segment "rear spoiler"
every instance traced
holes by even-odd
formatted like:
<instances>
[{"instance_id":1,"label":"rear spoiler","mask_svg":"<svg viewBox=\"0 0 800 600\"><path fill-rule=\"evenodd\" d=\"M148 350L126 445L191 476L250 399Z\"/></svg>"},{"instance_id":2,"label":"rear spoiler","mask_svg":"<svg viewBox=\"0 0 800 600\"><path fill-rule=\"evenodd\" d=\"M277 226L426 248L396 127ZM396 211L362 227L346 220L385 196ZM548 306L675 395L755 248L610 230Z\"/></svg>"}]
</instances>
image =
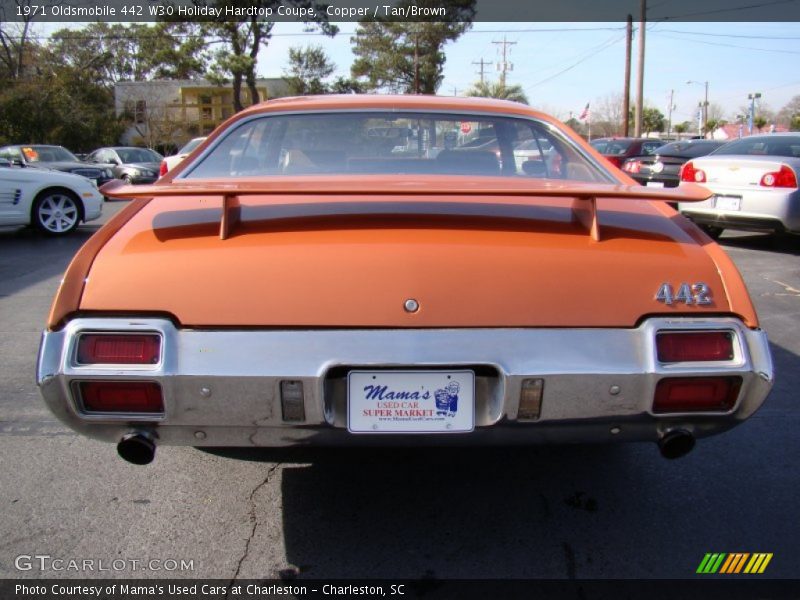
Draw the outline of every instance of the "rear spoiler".
<instances>
[{"instance_id":1,"label":"rear spoiler","mask_svg":"<svg viewBox=\"0 0 800 600\"><path fill-rule=\"evenodd\" d=\"M656 200L671 202L696 202L708 199L712 194L707 189L695 184L683 184L679 190L632 185L548 180L505 179L493 177L466 177L416 176L412 178L394 177L390 179L384 176L323 176L248 178L205 180L181 180L150 185L126 185L120 179L109 182L100 188L104 196L126 199L154 199L191 196L216 197L222 200L220 239L227 239L239 219L241 206L240 198L248 196L273 196L262 200L264 204L284 205L303 204L329 205L338 202L342 197L367 196L370 203L397 202L400 195L404 204L424 204L435 196L437 202L460 204L487 204L486 197L503 197L503 204L534 205L537 198L571 198L573 211L577 220L586 227L593 240L600 241L600 229L597 213L597 199Z\"/></svg>"}]
</instances>

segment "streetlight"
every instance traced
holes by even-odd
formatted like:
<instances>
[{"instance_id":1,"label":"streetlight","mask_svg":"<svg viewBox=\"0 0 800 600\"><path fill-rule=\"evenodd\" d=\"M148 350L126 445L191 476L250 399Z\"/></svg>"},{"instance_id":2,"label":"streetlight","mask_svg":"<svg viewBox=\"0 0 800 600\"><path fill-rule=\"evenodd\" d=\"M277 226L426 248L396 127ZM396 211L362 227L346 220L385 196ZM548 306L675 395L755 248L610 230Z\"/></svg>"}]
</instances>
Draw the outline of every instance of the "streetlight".
<instances>
[{"instance_id":1,"label":"streetlight","mask_svg":"<svg viewBox=\"0 0 800 600\"><path fill-rule=\"evenodd\" d=\"M709 83L708 81L702 82L690 80L685 83L690 84L704 85L705 89L705 96L703 106L703 136L707 135L708 123L708 108L709 104L708 99L708 89Z\"/></svg>"},{"instance_id":2,"label":"streetlight","mask_svg":"<svg viewBox=\"0 0 800 600\"><path fill-rule=\"evenodd\" d=\"M761 97L761 93L756 92L748 94L748 98L750 101L750 107L748 124L749 126L749 135L752 135L753 131L754 122L755 114L755 101Z\"/></svg>"}]
</instances>

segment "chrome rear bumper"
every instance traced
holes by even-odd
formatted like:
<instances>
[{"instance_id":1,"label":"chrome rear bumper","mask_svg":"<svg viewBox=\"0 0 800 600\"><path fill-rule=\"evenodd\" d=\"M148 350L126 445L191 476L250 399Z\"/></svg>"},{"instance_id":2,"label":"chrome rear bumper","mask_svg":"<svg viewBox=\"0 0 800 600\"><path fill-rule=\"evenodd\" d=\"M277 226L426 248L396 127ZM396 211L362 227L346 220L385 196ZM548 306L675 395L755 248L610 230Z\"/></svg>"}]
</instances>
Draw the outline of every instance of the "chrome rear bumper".
<instances>
[{"instance_id":1,"label":"chrome rear bumper","mask_svg":"<svg viewBox=\"0 0 800 600\"><path fill-rule=\"evenodd\" d=\"M114 442L132 431L143 431L161 445L226 446L280 446L318 444L462 444L658 440L671 430L682 429L698 438L727 430L752 415L764 401L773 383L773 369L765 332L747 328L735 318L649 319L636 329L481 329L413 330L179 330L169 320L84 318L71 321L63 330L43 333L36 378L48 407L62 422L83 435ZM409 435L355 435L347 432L346 372L353 368L397 368L470 368L476 371L475 431L463 434ZM722 413L653 414L652 407L655 385L664 376L740 375L743 383L733 410ZM163 417L86 414L76 396L74 382L96 380L138 380L158 382L163 388L165 410ZM143 366L80 366L75 359L77 338L82 332L124 332L143 331L160 333L163 353L158 364ZM658 330L729 330L734 336L734 357L731 361L661 364L656 360L655 335ZM543 378L544 384L540 418L532 422L517 419L521 384L525 378ZM301 422L284 422L281 405L281 381L303 382L305 420Z\"/></svg>"}]
</instances>

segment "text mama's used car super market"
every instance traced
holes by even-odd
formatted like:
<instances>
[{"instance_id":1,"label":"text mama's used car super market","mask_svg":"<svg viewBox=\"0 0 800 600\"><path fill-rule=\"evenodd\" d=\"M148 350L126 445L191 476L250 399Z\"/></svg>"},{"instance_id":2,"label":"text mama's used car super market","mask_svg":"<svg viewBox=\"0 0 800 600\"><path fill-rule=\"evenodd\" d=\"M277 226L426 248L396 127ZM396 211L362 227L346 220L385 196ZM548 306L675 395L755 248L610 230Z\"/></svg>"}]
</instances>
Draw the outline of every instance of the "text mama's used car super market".
<instances>
[{"instance_id":1,"label":"text mama's used car super market","mask_svg":"<svg viewBox=\"0 0 800 600\"><path fill-rule=\"evenodd\" d=\"M690 451L695 439L725 431L755 413L774 382L768 344L739 273L722 249L666 203L703 201L710 193L697 185L669 191L638 186L557 121L519 104L494 100L413 96L326 96L274 100L247 109L226 122L176 168L150 187L112 184L114 197L135 198L87 243L71 262L53 305L40 350L37 378L48 407L66 424L85 435L117 443L121 456L138 464L151 461L157 445L232 446L525 443L595 441L654 441L670 458ZM522 144L531 149L522 158L514 153Z\"/></svg>"}]
</instances>

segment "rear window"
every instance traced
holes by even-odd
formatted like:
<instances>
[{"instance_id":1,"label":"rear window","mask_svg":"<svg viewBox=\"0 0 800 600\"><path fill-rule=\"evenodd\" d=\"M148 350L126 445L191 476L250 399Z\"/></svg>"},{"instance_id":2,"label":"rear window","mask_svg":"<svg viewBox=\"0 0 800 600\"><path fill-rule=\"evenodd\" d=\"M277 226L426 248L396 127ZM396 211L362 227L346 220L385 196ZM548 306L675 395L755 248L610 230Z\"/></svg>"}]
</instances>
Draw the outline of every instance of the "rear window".
<instances>
[{"instance_id":1,"label":"rear window","mask_svg":"<svg viewBox=\"0 0 800 600\"><path fill-rule=\"evenodd\" d=\"M590 143L599 152L604 155L613 156L621 156L626 153L632 142L624 140L597 140Z\"/></svg>"},{"instance_id":2,"label":"rear window","mask_svg":"<svg viewBox=\"0 0 800 600\"><path fill-rule=\"evenodd\" d=\"M769 136L767 137L759 137L745 138L731 142L725 145L713 152L714 155L759 155L793 157L800 157L800 136Z\"/></svg>"},{"instance_id":3,"label":"rear window","mask_svg":"<svg viewBox=\"0 0 800 600\"><path fill-rule=\"evenodd\" d=\"M204 178L339 174L430 174L569 179L591 182L606 182L614 180L569 140L543 123L530 119L451 114L397 113L327 113L315 114L264 116L247 121L229 131L182 176L188 178Z\"/></svg>"},{"instance_id":4,"label":"rear window","mask_svg":"<svg viewBox=\"0 0 800 600\"><path fill-rule=\"evenodd\" d=\"M663 156L669 156L687 158L693 158L705 155L720 147L723 144L711 142L707 143L701 142L696 142L692 143L686 142L675 142L664 145L657 149L656 154Z\"/></svg>"}]
</instances>

